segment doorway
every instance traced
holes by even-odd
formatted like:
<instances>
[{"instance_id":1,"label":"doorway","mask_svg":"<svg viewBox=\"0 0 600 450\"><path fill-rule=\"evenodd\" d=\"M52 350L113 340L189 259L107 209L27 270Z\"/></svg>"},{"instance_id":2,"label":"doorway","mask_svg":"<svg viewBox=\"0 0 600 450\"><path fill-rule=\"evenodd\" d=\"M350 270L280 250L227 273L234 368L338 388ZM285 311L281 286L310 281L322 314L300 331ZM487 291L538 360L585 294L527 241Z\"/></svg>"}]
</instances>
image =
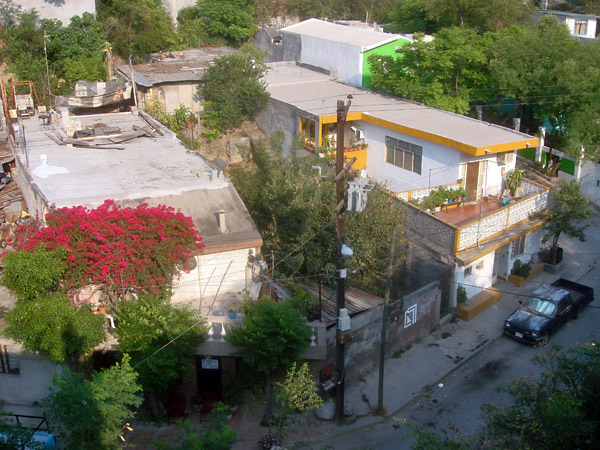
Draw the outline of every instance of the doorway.
<instances>
[{"instance_id":1,"label":"doorway","mask_svg":"<svg viewBox=\"0 0 600 450\"><path fill-rule=\"evenodd\" d=\"M197 356L196 359L197 387L197 391L202 394L207 393L216 394L220 400L222 393L222 370L221 359L209 356Z\"/></svg>"},{"instance_id":2,"label":"doorway","mask_svg":"<svg viewBox=\"0 0 600 450\"><path fill-rule=\"evenodd\" d=\"M494 271L493 276L496 278L500 278L506 281L508 278L508 263L509 247L509 243L500 248L495 251L494 260Z\"/></svg>"},{"instance_id":3,"label":"doorway","mask_svg":"<svg viewBox=\"0 0 600 450\"><path fill-rule=\"evenodd\" d=\"M467 193L467 201L471 202L477 200L478 193L479 177L479 168L480 164L478 160L477 162L471 162L467 164L466 177L465 185L465 189Z\"/></svg>"}]
</instances>

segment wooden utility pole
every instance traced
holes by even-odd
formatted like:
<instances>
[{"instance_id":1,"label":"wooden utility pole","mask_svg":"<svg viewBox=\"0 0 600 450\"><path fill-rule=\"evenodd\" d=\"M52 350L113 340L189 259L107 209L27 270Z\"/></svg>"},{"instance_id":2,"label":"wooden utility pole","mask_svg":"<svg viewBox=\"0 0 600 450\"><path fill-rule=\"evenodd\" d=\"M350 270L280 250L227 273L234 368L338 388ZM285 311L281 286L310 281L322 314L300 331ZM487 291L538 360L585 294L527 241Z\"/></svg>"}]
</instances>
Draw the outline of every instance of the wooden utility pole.
<instances>
[{"instance_id":1,"label":"wooden utility pole","mask_svg":"<svg viewBox=\"0 0 600 450\"><path fill-rule=\"evenodd\" d=\"M344 220L346 180L344 162L344 132L347 115L351 102L351 96L348 96L348 100L346 104L341 100L337 100L337 137L336 160L336 186L337 202L336 209L337 259L336 264L338 279L337 288L336 319L340 314L340 309L345 308L345 282L344 263L342 253L342 247L345 242L345 220ZM336 390L336 422L339 426L343 423L344 413L344 345L338 323L336 342L336 370L339 378Z\"/></svg>"},{"instance_id":2,"label":"wooden utility pole","mask_svg":"<svg viewBox=\"0 0 600 450\"><path fill-rule=\"evenodd\" d=\"M392 236L387 273L387 278L384 303L382 323L380 345L379 375L378 398L378 406L377 411L379 414L383 414L383 398L384 376L385 347L387 335L387 322L389 314L389 305L392 280L393 263L395 254L396 234L397 226L394 226Z\"/></svg>"}]
</instances>

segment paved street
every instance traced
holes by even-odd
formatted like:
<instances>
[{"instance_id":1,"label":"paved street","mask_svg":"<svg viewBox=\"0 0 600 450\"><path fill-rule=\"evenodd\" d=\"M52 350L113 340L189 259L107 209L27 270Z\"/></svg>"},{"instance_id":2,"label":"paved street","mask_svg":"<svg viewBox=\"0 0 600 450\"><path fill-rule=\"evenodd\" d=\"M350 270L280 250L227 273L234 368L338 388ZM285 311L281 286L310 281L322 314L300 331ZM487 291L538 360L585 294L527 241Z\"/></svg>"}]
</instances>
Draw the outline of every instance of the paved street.
<instances>
[{"instance_id":1,"label":"paved street","mask_svg":"<svg viewBox=\"0 0 600 450\"><path fill-rule=\"evenodd\" d=\"M455 429L463 433L475 431L484 423L479 410L483 404L491 402L498 404L504 403L508 397L496 391L496 387L512 379L527 375L538 376L541 369L531 363L531 358L535 355L548 350L544 348L533 348L503 336L459 369L441 381L443 387L435 386L429 394L425 395L413 402L383 423L378 424L318 442L314 442L309 448L317 450L329 445L336 449L361 450L409 449L411 440L409 430L400 424L399 419L404 419L415 424L425 426L438 431ZM600 335L600 268L596 266L577 281L594 287L596 294L596 300L585 309L580 319L570 321L552 337L550 342L568 347L587 341L590 334ZM592 242L597 239L590 236Z\"/></svg>"}]
</instances>

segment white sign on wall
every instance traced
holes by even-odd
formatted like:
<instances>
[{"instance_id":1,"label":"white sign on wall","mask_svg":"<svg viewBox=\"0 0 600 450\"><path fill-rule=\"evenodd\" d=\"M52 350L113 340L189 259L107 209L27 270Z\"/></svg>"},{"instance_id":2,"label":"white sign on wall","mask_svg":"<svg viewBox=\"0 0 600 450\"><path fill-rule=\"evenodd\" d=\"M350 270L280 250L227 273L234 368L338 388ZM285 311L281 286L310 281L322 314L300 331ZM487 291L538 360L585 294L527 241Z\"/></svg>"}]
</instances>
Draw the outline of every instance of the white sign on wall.
<instances>
[{"instance_id":1,"label":"white sign on wall","mask_svg":"<svg viewBox=\"0 0 600 450\"><path fill-rule=\"evenodd\" d=\"M219 368L219 360L217 359L203 358L201 361L201 365L202 369L215 369L215 370Z\"/></svg>"},{"instance_id":2,"label":"white sign on wall","mask_svg":"<svg viewBox=\"0 0 600 450\"><path fill-rule=\"evenodd\" d=\"M405 312L404 328L406 328L416 323L417 319L417 305L415 304L408 308Z\"/></svg>"}]
</instances>

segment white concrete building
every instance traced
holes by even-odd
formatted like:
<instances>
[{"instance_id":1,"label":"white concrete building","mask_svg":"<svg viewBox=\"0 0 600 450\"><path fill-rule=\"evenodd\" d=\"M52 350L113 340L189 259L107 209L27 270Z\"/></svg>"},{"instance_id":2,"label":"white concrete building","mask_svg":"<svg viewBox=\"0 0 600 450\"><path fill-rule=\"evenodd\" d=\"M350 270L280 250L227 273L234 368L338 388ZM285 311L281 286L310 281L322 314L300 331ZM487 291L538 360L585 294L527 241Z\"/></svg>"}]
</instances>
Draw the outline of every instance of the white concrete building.
<instances>
[{"instance_id":1,"label":"white concrete building","mask_svg":"<svg viewBox=\"0 0 600 450\"><path fill-rule=\"evenodd\" d=\"M361 23L353 25L346 25L329 22L313 18L278 30L266 29L261 30L255 38L255 44L259 49L270 51L266 61L272 62L289 61L295 61L329 71L337 76L339 80L358 86L372 87L368 60L369 55L382 55L397 56L400 48L413 40L408 37L396 34L385 33L378 26L367 26ZM273 37L273 31L278 32L280 37Z\"/></svg>"},{"instance_id":2,"label":"white concrete building","mask_svg":"<svg viewBox=\"0 0 600 450\"><path fill-rule=\"evenodd\" d=\"M560 23L565 23L573 36L590 39L595 39L597 32L597 16L591 15L566 12L553 10L543 10L539 12L543 15L550 15L557 18Z\"/></svg>"},{"instance_id":3,"label":"white concrete building","mask_svg":"<svg viewBox=\"0 0 600 450\"><path fill-rule=\"evenodd\" d=\"M357 157L354 169L364 169L367 176L407 202L425 197L436 187L465 188L467 195L461 202L448 205L434 216L412 205L408 205L408 225L437 251L440 256L455 264L454 285L464 284L470 298L493 286L498 277L507 278L516 259L526 262L540 248L540 221L530 219L530 215L547 207L549 189L524 179L518 196L502 201L505 188L503 177L515 167L515 153L518 149L536 147L538 138L506 128L400 99L392 98L337 82L327 75L299 67L293 63L273 63L266 78L271 98L270 104L258 119L259 124L269 134L279 128L284 131L288 146L303 138L303 148L313 152L329 139L335 137L337 101L352 96L344 134L344 146L367 145L366 149L350 151L345 158Z\"/></svg>"},{"instance_id":4,"label":"white concrete building","mask_svg":"<svg viewBox=\"0 0 600 450\"><path fill-rule=\"evenodd\" d=\"M20 5L23 10L35 9L38 13L41 19L58 19L66 26L70 21L71 17L76 16L80 16L85 12L96 15L96 4L95 0L62 0L58 1L40 0L20 0L16 3Z\"/></svg>"}]
</instances>

